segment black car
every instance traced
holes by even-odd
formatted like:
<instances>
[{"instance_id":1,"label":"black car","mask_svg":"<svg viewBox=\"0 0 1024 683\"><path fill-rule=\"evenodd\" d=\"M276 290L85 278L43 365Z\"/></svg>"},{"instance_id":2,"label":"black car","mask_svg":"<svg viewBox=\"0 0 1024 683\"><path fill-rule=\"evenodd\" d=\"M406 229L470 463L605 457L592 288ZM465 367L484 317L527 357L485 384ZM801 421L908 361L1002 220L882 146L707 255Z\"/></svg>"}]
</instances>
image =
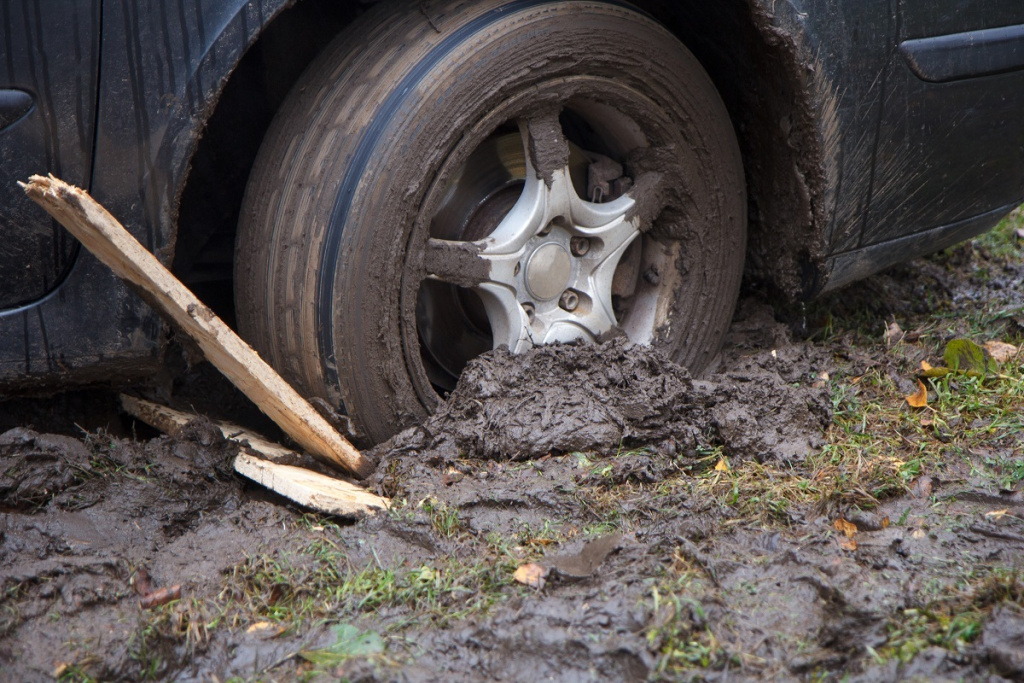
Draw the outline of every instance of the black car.
<instances>
[{"instance_id":1,"label":"black car","mask_svg":"<svg viewBox=\"0 0 1024 683\"><path fill-rule=\"evenodd\" d=\"M443 0L367 2L352 0L26 0L2 3L0 114L0 385L8 394L23 388L139 378L160 365L168 334L155 313L22 194L15 181L48 172L87 189L302 391L342 406L368 441L380 440L432 409L472 357L502 344L517 352L552 341L599 340L623 332L698 371L715 356L730 320L744 269L793 297L815 297L901 260L940 249L986 230L1024 199L1024 4L1017 0Z\"/></svg>"}]
</instances>

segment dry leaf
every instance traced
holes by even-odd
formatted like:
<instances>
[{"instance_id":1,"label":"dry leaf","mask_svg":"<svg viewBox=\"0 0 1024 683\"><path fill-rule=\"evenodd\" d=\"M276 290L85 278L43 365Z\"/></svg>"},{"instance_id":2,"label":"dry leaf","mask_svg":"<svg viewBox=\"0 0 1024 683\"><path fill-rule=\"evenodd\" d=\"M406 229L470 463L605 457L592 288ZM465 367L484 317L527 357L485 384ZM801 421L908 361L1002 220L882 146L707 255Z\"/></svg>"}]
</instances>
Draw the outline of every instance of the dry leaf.
<instances>
[{"instance_id":1,"label":"dry leaf","mask_svg":"<svg viewBox=\"0 0 1024 683\"><path fill-rule=\"evenodd\" d=\"M991 511L985 513L984 516L989 518L996 519L1000 519L1005 516L1009 513L1009 509L1005 509L1001 510Z\"/></svg>"},{"instance_id":2,"label":"dry leaf","mask_svg":"<svg viewBox=\"0 0 1024 683\"><path fill-rule=\"evenodd\" d=\"M924 475L917 478L913 483L911 487L911 493L914 497L921 498L926 498L931 496L933 491L934 486L932 478L926 475Z\"/></svg>"},{"instance_id":3,"label":"dry leaf","mask_svg":"<svg viewBox=\"0 0 1024 683\"><path fill-rule=\"evenodd\" d=\"M920 408L927 406L927 389L921 380L918 380L918 391L904 398L911 407Z\"/></svg>"},{"instance_id":4,"label":"dry leaf","mask_svg":"<svg viewBox=\"0 0 1024 683\"><path fill-rule=\"evenodd\" d=\"M840 539L840 547L845 550L851 551L855 551L857 548L857 542L851 538L845 539Z\"/></svg>"},{"instance_id":5,"label":"dry leaf","mask_svg":"<svg viewBox=\"0 0 1024 683\"><path fill-rule=\"evenodd\" d=\"M261 621L253 624L245 630L247 634L259 634L265 637L275 637L281 634L286 630L285 626L265 621Z\"/></svg>"},{"instance_id":6,"label":"dry leaf","mask_svg":"<svg viewBox=\"0 0 1024 683\"><path fill-rule=\"evenodd\" d=\"M884 530L890 526L890 518L886 515L881 521L881 525Z\"/></svg>"},{"instance_id":7,"label":"dry leaf","mask_svg":"<svg viewBox=\"0 0 1024 683\"><path fill-rule=\"evenodd\" d=\"M922 529L919 528L911 534L913 538L918 539L924 538L926 536L926 532Z\"/></svg>"},{"instance_id":8,"label":"dry leaf","mask_svg":"<svg viewBox=\"0 0 1024 683\"><path fill-rule=\"evenodd\" d=\"M905 333L895 320L887 326L884 337L887 345L892 345L904 339Z\"/></svg>"},{"instance_id":9,"label":"dry leaf","mask_svg":"<svg viewBox=\"0 0 1024 683\"><path fill-rule=\"evenodd\" d=\"M720 472L729 472L730 468L728 462L725 458L721 458L715 466L714 470Z\"/></svg>"},{"instance_id":10,"label":"dry leaf","mask_svg":"<svg viewBox=\"0 0 1024 683\"><path fill-rule=\"evenodd\" d=\"M517 568L513 576L514 580L522 584L538 589L543 588L549 571L547 568L535 563L528 563Z\"/></svg>"},{"instance_id":11,"label":"dry leaf","mask_svg":"<svg viewBox=\"0 0 1024 683\"><path fill-rule=\"evenodd\" d=\"M925 360L921 360L921 367L922 371L927 372L931 370L932 370L933 366Z\"/></svg>"},{"instance_id":12,"label":"dry leaf","mask_svg":"<svg viewBox=\"0 0 1024 683\"><path fill-rule=\"evenodd\" d=\"M1007 362L1018 354L1020 349L1014 345L998 341L984 342L983 347L996 362L1001 364Z\"/></svg>"},{"instance_id":13,"label":"dry leaf","mask_svg":"<svg viewBox=\"0 0 1024 683\"><path fill-rule=\"evenodd\" d=\"M921 417L920 424L926 427L934 425L934 420L930 417L926 415Z\"/></svg>"},{"instance_id":14,"label":"dry leaf","mask_svg":"<svg viewBox=\"0 0 1024 683\"><path fill-rule=\"evenodd\" d=\"M852 538L857 532L857 526L853 523L841 517L834 521L833 525L836 530L843 533L848 538Z\"/></svg>"}]
</instances>

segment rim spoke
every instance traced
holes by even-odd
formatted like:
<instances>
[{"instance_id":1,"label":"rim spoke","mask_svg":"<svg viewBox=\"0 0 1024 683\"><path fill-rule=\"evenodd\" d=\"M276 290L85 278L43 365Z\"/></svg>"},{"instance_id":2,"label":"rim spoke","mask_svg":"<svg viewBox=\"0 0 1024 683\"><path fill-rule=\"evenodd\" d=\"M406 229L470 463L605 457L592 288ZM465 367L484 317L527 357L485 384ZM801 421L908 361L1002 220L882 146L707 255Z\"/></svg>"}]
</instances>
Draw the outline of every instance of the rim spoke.
<instances>
[{"instance_id":1,"label":"rim spoke","mask_svg":"<svg viewBox=\"0 0 1024 683\"><path fill-rule=\"evenodd\" d=\"M453 241L429 238L424 255L424 269L428 277L464 287L473 287L489 280L491 276L491 262L483 256L483 244L478 242Z\"/></svg>"},{"instance_id":2,"label":"rim spoke","mask_svg":"<svg viewBox=\"0 0 1024 683\"><path fill-rule=\"evenodd\" d=\"M504 345L514 354L524 352L533 345L529 326L530 322L526 312L518 302L515 289L495 282L489 282L480 285L476 290L483 302L491 328L495 348Z\"/></svg>"},{"instance_id":3,"label":"rim spoke","mask_svg":"<svg viewBox=\"0 0 1024 683\"><path fill-rule=\"evenodd\" d=\"M542 324L534 326L542 328L534 334L537 344L546 344L556 342L568 342L583 338L594 341L612 330L616 325L615 319L600 306L596 306L585 314L567 312L560 309L556 309L545 314L542 318L537 318Z\"/></svg>"}]
</instances>

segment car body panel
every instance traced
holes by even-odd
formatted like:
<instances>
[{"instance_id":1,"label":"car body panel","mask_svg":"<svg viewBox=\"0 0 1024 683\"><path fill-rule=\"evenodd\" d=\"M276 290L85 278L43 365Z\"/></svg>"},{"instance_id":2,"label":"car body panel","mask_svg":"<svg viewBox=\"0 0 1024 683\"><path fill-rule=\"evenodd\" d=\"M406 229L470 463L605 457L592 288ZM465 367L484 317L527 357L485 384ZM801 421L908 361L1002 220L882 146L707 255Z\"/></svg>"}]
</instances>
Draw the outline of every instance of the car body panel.
<instances>
[{"instance_id":1,"label":"car body panel","mask_svg":"<svg viewBox=\"0 0 1024 683\"><path fill-rule=\"evenodd\" d=\"M163 0L145 5L128 0L104 0L102 7L102 60L98 102L89 109L96 114L95 171L89 184L87 175L68 175L68 169L40 163L20 171L19 180L32 173L62 172L67 180L85 185L141 242L168 263L176 218L176 201L185 182L192 150L229 74L264 27L288 4L287 0L252 1L236 0ZM68 380L95 381L136 374L156 365L162 344L162 322L158 315L90 254L81 253L61 284L38 301L0 311L0 381L9 387L47 385ZM63 0L48 0L51 17L60 17ZM46 31L58 31L64 23L57 18L47 24ZM44 217L34 205L25 209L26 215ZM0 271L5 286L10 276Z\"/></svg>"},{"instance_id":2,"label":"car body panel","mask_svg":"<svg viewBox=\"0 0 1024 683\"><path fill-rule=\"evenodd\" d=\"M62 281L73 264L78 244L20 191L16 183L33 173L50 172L80 186L88 186L92 160L98 66L100 51L100 0L50 0L32 3L2 3L0 14L5 29L0 44L0 234L4 235L0 257L0 309L17 307L42 298ZM66 17L65 21L51 21L54 14Z\"/></svg>"}]
</instances>

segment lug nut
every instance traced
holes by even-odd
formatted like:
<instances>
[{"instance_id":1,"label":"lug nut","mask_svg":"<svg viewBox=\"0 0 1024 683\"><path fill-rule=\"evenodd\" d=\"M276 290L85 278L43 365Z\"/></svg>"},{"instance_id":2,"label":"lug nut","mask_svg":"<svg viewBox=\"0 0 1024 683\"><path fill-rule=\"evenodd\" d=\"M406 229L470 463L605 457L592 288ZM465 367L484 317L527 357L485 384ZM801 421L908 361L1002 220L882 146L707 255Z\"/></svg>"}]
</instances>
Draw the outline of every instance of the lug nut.
<instances>
[{"instance_id":1,"label":"lug nut","mask_svg":"<svg viewBox=\"0 0 1024 683\"><path fill-rule=\"evenodd\" d=\"M570 250L574 257L581 257L587 254L590 249L590 240L584 237L572 237L570 241Z\"/></svg>"},{"instance_id":2,"label":"lug nut","mask_svg":"<svg viewBox=\"0 0 1024 683\"><path fill-rule=\"evenodd\" d=\"M535 307L533 303L529 302L525 302L521 304L521 305L527 316L530 323L534 322L535 312Z\"/></svg>"},{"instance_id":3,"label":"lug nut","mask_svg":"<svg viewBox=\"0 0 1024 683\"><path fill-rule=\"evenodd\" d=\"M562 293L559 302L559 304L562 309L568 312L574 311L579 306L579 295L575 292L571 290L567 290Z\"/></svg>"}]
</instances>

